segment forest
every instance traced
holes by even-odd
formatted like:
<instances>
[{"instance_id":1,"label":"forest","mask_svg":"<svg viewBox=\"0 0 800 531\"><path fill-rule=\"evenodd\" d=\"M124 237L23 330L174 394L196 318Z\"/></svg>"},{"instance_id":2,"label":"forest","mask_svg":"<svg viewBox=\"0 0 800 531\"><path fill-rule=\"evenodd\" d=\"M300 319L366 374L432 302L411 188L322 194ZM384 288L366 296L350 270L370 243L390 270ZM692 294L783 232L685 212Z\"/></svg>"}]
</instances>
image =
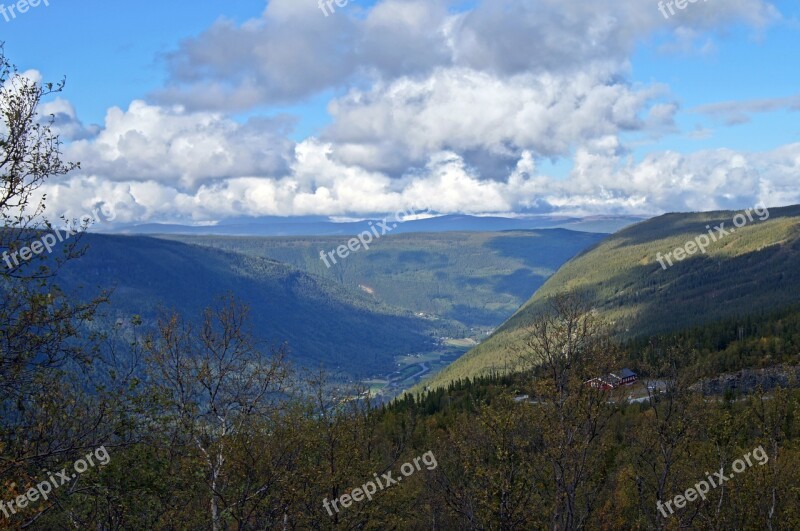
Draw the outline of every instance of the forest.
<instances>
[{"instance_id":1,"label":"forest","mask_svg":"<svg viewBox=\"0 0 800 531\"><path fill-rule=\"evenodd\" d=\"M6 527L125 529L599 529L625 527L660 529L695 528L791 528L798 524L797 463L797 405L800 395L794 385L757 389L748 395L703 393L696 385L719 353L747 347L756 335L771 346L769 356L797 365L797 313L765 318L741 337L727 325L696 330L683 337L659 337L642 347L615 343L606 324L572 295L552 298L549 312L530 326L524 337L528 370L461 381L377 408L363 391L331 384L324 374L292 370L280 349L261 349L246 335L247 311L229 299L206 311L198 328L175 315L160 322L157 332L132 336L127 352L70 350L67 364L40 363L34 375L17 365L3 372L2 478L16 478L3 484L0 500L20 500L56 470L68 470L88 453L107 452L107 464L91 467L43 499L1 521ZM768 457L666 518L658 507L720 470L728 476L738 459L760 448ZM601 390L585 383L622 365L633 366L643 381L664 382L636 403L626 400L627 389ZM392 473L404 480L378 491L371 498L331 512L323 502L344 499L374 477ZM400 467L427 453L438 463L405 476Z\"/></svg>"}]
</instances>

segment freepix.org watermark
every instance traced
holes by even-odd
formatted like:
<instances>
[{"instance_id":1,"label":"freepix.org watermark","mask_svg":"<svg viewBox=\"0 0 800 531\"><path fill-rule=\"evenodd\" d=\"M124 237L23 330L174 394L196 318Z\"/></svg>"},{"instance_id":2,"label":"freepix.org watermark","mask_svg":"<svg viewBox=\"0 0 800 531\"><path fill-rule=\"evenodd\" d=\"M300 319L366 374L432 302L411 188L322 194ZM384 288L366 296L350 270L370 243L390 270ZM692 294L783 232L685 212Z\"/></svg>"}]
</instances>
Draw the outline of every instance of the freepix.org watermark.
<instances>
[{"instance_id":1,"label":"freepix.org watermark","mask_svg":"<svg viewBox=\"0 0 800 531\"><path fill-rule=\"evenodd\" d=\"M769 211L763 202L753 208L749 208L745 211L734 216L732 222L734 227L726 228L724 222L713 228L709 225L705 226L708 230L708 234L703 234L687 242L686 244L663 256L658 252L656 259L661 265L663 270L673 266L673 258L679 262L699 252L705 254L708 247L729 235L736 232L736 229L741 228L751 222L755 221L753 214L757 215L759 221L765 221L769 219L770 215Z\"/></svg>"},{"instance_id":2,"label":"freepix.org watermark","mask_svg":"<svg viewBox=\"0 0 800 531\"><path fill-rule=\"evenodd\" d=\"M65 468L54 474L47 472L48 478L32 487L26 492L9 501L0 501L0 510L5 518L10 518L19 511L40 500L47 500L53 491L69 484L91 467L104 466L110 462L110 456L105 447L101 446L80 459L74 462L71 473ZM11 488L15 487L12 483Z\"/></svg>"},{"instance_id":3,"label":"freepix.org watermark","mask_svg":"<svg viewBox=\"0 0 800 531\"><path fill-rule=\"evenodd\" d=\"M57 243L61 243L76 235L80 229L66 225L62 227L48 231L39 239L10 253L6 250L2 255L2 259L10 271L45 251L50 255ZM81 226L87 228L93 224L109 222L116 220L116 215L113 209L107 204L93 210L91 214L84 214L80 219Z\"/></svg>"},{"instance_id":4,"label":"freepix.org watermark","mask_svg":"<svg viewBox=\"0 0 800 531\"><path fill-rule=\"evenodd\" d=\"M342 8L346 7L349 4L350 0L319 0L319 7L322 11L325 16L326 17L335 12L334 4L339 7Z\"/></svg>"},{"instance_id":5,"label":"freepix.org watermark","mask_svg":"<svg viewBox=\"0 0 800 531\"><path fill-rule=\"evenodd\" d=\"M353 253L358 251L363 247L364 250L369 250L369 246L375 240L379 239L416 214L430 212L430 209L421 210L411 209L407 211L399 211L394 214L394 218L388 222L386 217L381 221L376 223L371 221L368 224L370 229L349 240L346 245L340 245L336 249L329 251L320 251L320 258L325 264L328 269L337 263L336 256L343 260Z\"/></svg>"},{"instance_id":6,"label":"freepix.org watermark","mask_svg":"<svg viewBox=\"0 0 800 531\"><path fill-rule=\"evenodd\" d=\"M2 16L7 23L17 18L18 14L24 14L28 12L30 8L35 8L44 5L45 7L49 7L49 0L19 0L16 2L8 5L4 4L0 4L0 16Z\"/></svg>"},{"instance_id":7,"label":"freepix.org watermark","mask_svg":"<svg viewBox=\"0 0 800 531\"><path fill-rule=\"evenodd\" d=\"M684 10L691 4L698 3L700 0L670 0L666 1L660 1L658 4L658 8L666 20L668 19L676 14L675 9ZM704 3L709 0L702 0ZM669 14L666 12L669 11Z\"/></svg>"},{"instance_id":8,"label":"freepix.org watermark","mask_svg":"<svg viewBox=\"0 0 800 531\"><path fill-rule=\"evenodd\" d=\"M399 483L404 477L408 477L421 470L420 462L425 465L427 470L431 471L438 467L438 463L432 451L429 451L421 456L414 458L412 462L404 463L400 468L401 476L394 478L391 471L384 474L379 478L378 473L374 474L374 479L367 482L360 487L352 489L349 494L344 494L337 499L329 502L326 497L323 501L323 506L331 516L335 515L333 511L340 512L339 503L344 508L349 508L353 502L362 502L365 498L371 501L373 495L377 493L379 489L383 490Z\"/></svg>"},{"instance_id":9,"label":"freepix.org watermark","mask_svg":"<svg viewBox=\"0 0 800 531\"><path fill-rule=\"evenodd\" d=\"M669 515L674 515L673 503L678 510L684 508L688 502L692 502L701 498L705 500L707 495L712 488L717 488L727 481L730 481L735 475L743 472L754 465L751 455L758 465L762 466L768 462L769 458L763 447L759 447L733 462L732 467L733 470L726 477L724 467L712 475L706 472L707 480L702 480L690 488L686 490L684 494L676 496L672 499L663 504L661 500L657 500L657 508L664 518L669 517L665 509L669 510Z\"/></svg>"}]
</instances>

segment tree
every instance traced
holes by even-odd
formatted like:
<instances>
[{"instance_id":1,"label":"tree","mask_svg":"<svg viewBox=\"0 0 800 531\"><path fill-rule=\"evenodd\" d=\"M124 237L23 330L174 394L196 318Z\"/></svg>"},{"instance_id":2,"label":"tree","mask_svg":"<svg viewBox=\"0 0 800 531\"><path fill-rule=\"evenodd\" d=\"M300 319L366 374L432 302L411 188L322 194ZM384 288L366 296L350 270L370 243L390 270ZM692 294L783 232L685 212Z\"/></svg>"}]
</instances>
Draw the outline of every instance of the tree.
<instances>
[{"instance_id":1,"label":"tree","mask_svg":"<svg viewBox=\"0 0 800 531\"><path fill-rule=\"evenodd\" d=\"M92 406L86 392L91 386L79 372L92 366L98 355L91 342L90 324L105 294L84 302L70 300L59 288L54 278L59 267L80 254L77 237L61 246L62 254L53 259L46 252L32 257L51 233L52 224L46 219L45 195L39 196L39 189L50 178L67 174L79 165L62 161L60 139L52 129L53 118L43 120L38 111L42 99L63 91L64 82L40 84L20 74L8 60L0 43L0 223L0 293L0 441L0 477L9 479L0 485L0 499L12 498L43 469L56 467L86 448L93 448L107 433L108 410L98 401ZM32 521L56 502L52 500L22 516Z\"/></svg>"},{"instance_id":2,"label":"tree","mask_svg":"<svg viewBox=\"0 0 800 531\"><path fill-rule=\"evenodd\" d=\"M689 348L679 345L652 345L648 351L643 368L653 378L646 380L648 395L646 404L651 407L641 414L641 423L631 434L632 474L639 500L640 513L646 520L648 528L659 529L666 527L669 522L657 503L668 501L675 493L685 490L687 482L693 479L685 467L692 468L686 458L691 454L690 446L697 434L697 426L701 424L702 398L691 388L699 376L690 368L694 353ZM690 526L697 515L697 504L691 509L674 517L684 526Z\"/></svg>"},{"instance_id":3,"label":"tree","mask_svg":"<svg viewBox=\"0 0 800 531\"><path fill-rule=\"evenodd\" d=\"M43 216L45 212L45 197L36 200L36 192L47 179L68 173L79 165L61 161L60 140L51 130L52 120L42 123L37 110L43 98L63 90L64 82L42 86L18 73L8 61L0 44L0 164L0 217L2 224L0 231L0 249L3 253L3 261L0 265L0 287L4 296L0 312L0 331L3 347L0 363L0 399L23 398L39 368L59 366L78 355L76 349L67 346L65 339L75 335L74 322L90 318L99 301L83 305L71 305L52 282L53 271L52 262L44 258L25 260L18 256L20 250L30 248L51 225ZM75 242L65 247L66 259L74 256Z\"/></svg>"},{"instance_id":4,"label":"tree","mask_svg":"<svg viewBox=\"0 0 800 531\"><path fill-rule=\"evenodd\" d=\"M542 488L537 482L536 468L545 466L536 449L540 440L538 427L534 424L531 411L535 404L515 403L508 398L494 402L491 406L479 405L477 411L460 414L449 429L443 442L435 451L442 465L435 473L435 485L441 500L455 515L454 528L515 530L513 529L537 529L547 526L548 519L542 508L545 503L541 496Z\"/></svg>"},{"instance_id":5,"label":"tree","mask_svg":"<svg viewBox=\"0 0 800 531\"><path fill-rule=\"evenodd\" d=\"M536 471L536 480L547 489L541 495L547 499L551 517L551 526L555 529L573 529L585 527L592 512L596 509L606 471L603 438L617 409L615 402L623 397L589 384L590 380L619 369L619 348L611 340L607 325L578 296L562 293L549 299L547 311L538 317L525 331L522 357L527 363L531 372L531 399L535 402L530 414L540 431L537 452L545 466Z\"/></svg>"},{"instance_id":6,"label":"tree","mask_svg":"<svg viewBox=\"0 0 800 531\"><path fill-rule=\"evenodd\" d=\"M226 527L226 520L244 512L248 502L261 496L271 484L251 484L248 492L237 492L229 481L229 470L237 465L236 460L244 455L237 451L248 438L259 434L251 431L279 417L288 376L284 349L275 349L268 353L257 346L246 329L247 311L230 298L215 309L206 309L199 329L175 315L159 321L157 333L148 338L145 344L153 384L163 399L162 424L173 431L171 439L180 448L191 448L204 473L210 522L215 531Z\"/></svg>"}]
</instances>

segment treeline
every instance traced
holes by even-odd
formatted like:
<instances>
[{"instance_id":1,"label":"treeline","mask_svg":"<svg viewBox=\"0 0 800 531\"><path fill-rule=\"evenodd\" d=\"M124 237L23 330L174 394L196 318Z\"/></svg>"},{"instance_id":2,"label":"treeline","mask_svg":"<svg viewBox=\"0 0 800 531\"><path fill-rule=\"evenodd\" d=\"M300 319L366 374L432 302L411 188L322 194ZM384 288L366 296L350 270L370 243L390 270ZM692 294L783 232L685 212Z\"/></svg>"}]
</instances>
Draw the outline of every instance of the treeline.
<instances>
[{"instance_id":1,"label":"treeline","mask_svg":"<svg viewBox=\"0 0 800 531\"><path fill-rule=\"evenodd\" d=\"M682 344L690 346L696 355L684 361L683 366L694 365L698 372L708 378L722 373L770 367L781 364L797 364L800 351L800 307L793 305L784 309L747 314L740 317L725 319L673 333L630 341L624 347L633 365L642 360L646 353L657 356L661 352L660 345Z\"/></svg>"}]
</instances>

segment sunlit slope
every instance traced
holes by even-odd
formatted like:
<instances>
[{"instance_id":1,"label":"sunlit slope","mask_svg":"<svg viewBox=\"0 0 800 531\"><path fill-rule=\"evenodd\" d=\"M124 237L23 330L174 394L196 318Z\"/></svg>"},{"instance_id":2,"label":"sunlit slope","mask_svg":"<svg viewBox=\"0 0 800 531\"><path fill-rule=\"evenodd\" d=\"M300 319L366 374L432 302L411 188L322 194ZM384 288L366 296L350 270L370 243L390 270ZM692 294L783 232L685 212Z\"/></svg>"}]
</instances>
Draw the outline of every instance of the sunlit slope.
<instances>
[{"instance_id":1,"label":"sunlit slope","mask_svg":"<svg viewBox=\"0 0 800 531\"><path fill-rule=\"evenodd\" d=\"M548 296L567 291L582 294L612 323L619 334L625 337L635 337L674 330L726 317L749 314L782 307L800 301L800 206L770 210L767 221L755 220L710 244L706 254L696 253L664 270L657 260L657 254L665 255L708 232L707 226L715 227L725 222L724 229L729 230L736 212L717 212L693 214L668 214L627 228L566 263L521 309L489 338L445 370L430 385L438 385L456 379L484 373L488 370L513 367L518 358L514 348L519 344L522 327L531 322L542 309Z\"/></svg>"}]
</instances>

